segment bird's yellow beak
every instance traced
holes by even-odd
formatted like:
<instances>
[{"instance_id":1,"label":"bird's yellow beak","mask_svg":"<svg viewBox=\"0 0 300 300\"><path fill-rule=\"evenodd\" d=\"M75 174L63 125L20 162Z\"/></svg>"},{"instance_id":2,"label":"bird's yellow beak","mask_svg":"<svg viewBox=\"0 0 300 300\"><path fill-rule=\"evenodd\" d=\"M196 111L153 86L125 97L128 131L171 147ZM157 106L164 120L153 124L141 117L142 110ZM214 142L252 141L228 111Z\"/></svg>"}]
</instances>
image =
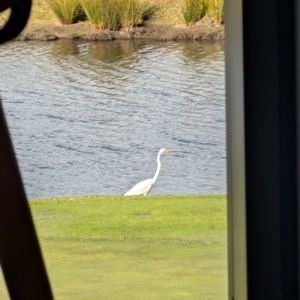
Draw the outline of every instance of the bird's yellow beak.
<instances>
[{"instance_id":1,"label":"bird's yellow beak","mask_svg":"<svg viewBox=\"0 0 300 300\"><path fill-rule=\"evenodd\" d=\"M174 150L170 149L166 149L165 152L168 153L172 152Z\"/></svg>"}]
</instances>

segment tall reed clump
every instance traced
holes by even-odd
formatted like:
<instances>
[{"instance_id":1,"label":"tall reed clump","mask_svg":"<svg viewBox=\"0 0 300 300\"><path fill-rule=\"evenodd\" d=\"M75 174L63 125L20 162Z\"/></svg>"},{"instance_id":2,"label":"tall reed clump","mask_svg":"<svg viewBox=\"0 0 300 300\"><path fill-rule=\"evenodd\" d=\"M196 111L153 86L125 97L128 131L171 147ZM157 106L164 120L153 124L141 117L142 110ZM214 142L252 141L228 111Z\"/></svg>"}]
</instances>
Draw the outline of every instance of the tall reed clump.
<instances>
[{"instance_id":1,"label":"tall reed clump","mask_svg":"<svg viewBox=\"0 0 300 300\"><path fill-rule=\"evenodd\" d=\"M47 2L51 9L54 13L60 22L64 25L72 24L76 22L76 20L82 16L82 8L80 3L79 0L47 0Z\"/></svg>"},{"instance_id":2,"label":"tall reed clump","mask_svg":"<svg viewBox=\"0 0 300 300\"><path fill-rule=\"evenodd\" d=\"M119 13L119 6L117 0L81 0L81 4L93 28L98 29L108 29L115 30L121 27Z\"/></svg>"},{"instance_id":3,"label":"tall reed clump","mask_svg":"<svg viewBox=\"0 0 300 300\"><path fill-rule=\"evenodd\" d=\"M145 2L138 0L80 0L86 14L93 28L98 29L107 29L114 30L118 29L122 27L130 27L135 26L143 22L144 20L149 18L154 12L154 8Z\"/></svg>"},{"instance_id":4,"label":"tall reed clump","mask_svg":"<svg viewBox=\"0 0 300 300\"><path fill-rule=\"evenodd\" d=\"M183 6L182 7L182 11L185 23L189 25L195 23L205 16L207 12L209 5L207 0L184 0Z\"/></svg>"},{"instance_id":5,"label":"tall reed clump","mask_svg":"<svg viewBox=\"0 0 300 300\"><path fill-rule=\"evenodd\" d=\"M153 15L155 8L148 3L146 2L142 2L139 0L117 0L119 9L120 20L122 27L131 27L136 26L140 24L144 21L148 19Z\"/></svg>"},{"instance_id":6,"label":"tall reed clump","mask_svg":"<svg viewBox=\"0 0 300 300\"><path fill-rule=\"evenodd\" d=\"M212 17L217 24L219 24L223 21L224 15L224 0L209 0L208 11L208 15Z\"/></svg>"}]
</instances>

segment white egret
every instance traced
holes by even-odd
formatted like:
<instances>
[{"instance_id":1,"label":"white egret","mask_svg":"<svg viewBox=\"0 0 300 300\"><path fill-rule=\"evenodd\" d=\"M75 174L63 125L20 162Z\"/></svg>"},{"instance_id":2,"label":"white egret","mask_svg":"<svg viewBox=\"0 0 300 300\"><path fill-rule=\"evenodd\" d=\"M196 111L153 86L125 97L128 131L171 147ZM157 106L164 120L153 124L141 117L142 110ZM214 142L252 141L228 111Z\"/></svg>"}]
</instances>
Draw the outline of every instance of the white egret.
<instances>
[{"instance_id":1,"label":"white egret","mask_svg":"<svg viewBox=\"0 0 300 300\"><path fill-rule=\"evenodd\" d=\"M133 186L129 191L124 194L125 196L144 195L144 196L148 194L152 187L155 183L157 179L160 172L161 166L160 157L162 153L169 153L173 151L170 149L166 149L162 148L164 149L160 149L157 156L157 169L155 174L153 178L142 181Z\"/></svg>"}]
</instances>

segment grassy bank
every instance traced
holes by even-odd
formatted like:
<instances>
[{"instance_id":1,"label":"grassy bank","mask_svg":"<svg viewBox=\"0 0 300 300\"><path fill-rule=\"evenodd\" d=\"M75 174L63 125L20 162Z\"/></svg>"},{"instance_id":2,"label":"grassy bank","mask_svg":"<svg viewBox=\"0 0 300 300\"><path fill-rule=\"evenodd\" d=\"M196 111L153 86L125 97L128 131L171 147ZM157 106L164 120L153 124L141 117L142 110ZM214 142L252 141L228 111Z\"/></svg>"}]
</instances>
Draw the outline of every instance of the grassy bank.
<instances>
[{"instance_id":1,"label":"grassy bank","mask_svg":"<svg viewBox=\"0 0 300 300\"><path fill-rule=\"evenodd\" d=\"M30 204L36 225L53 289L56 299L208 299L215 300L227 298L226 227L226 203L225 196L163 196L129 197L115 196L81 197L41 200L31 200ZM7 299L2 282L0 288L0 299Z\"/></svg>"},{"instance_id":2,"label":"grassy bank","mask_svg":"<svg viewBox=\"0 0 300 300\"><path fill-rule=\"evenodd\" d=\"M201 4L205 10L204 14L213 19L218 23L222 20L222 14L223 0L151 0L138 0L141 4L147 3L148 7L153 7L155 12L149 21L154 24L167 25L188 23L193 21L186 21L184 16L188 16L188 19L199 13L194 10L200 9L195 7L195 2L200 1L205 4ZM56 24L61 24L50 7L49 2L67 3L72 0L33 0L32 12L29 23ZM9 13L5 12L5 13L0 14L0 22L7 19ZM92 2L92 0L78 0L78 3Z\"/></svg>"}]
</instances>

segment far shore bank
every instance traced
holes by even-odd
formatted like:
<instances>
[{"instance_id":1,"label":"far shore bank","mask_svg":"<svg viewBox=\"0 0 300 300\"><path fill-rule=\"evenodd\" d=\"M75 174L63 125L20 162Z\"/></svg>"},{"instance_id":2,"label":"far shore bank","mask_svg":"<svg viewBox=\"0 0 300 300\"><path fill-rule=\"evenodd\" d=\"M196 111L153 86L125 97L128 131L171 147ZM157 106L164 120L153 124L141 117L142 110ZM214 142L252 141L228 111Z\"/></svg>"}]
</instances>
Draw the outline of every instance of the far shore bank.
<instances>
[{"instance_id":1,"label":"far shore bank","mask_svg":"<svg viewBox=\"0 0 300 300\"><path fill-rule=\"evenodd\" d=\"M224 25L217 26L213 24L204 25L200 23L192 26L187 26L183 24L173 25L164 25L148 23L142 26L128 29L122 29L117 31L103 30L96 30L92 28L88 22L81 22L79 23L70 25L46 24L33 23L28 25L16 40L21 41L39 40L42 41L54 41L60 39L87 40L90 41L106 41L120 39L151 39L159 41L192 40L200 41L203 40L220 40L224 39Z\"/></svg>"}]
</instances>

